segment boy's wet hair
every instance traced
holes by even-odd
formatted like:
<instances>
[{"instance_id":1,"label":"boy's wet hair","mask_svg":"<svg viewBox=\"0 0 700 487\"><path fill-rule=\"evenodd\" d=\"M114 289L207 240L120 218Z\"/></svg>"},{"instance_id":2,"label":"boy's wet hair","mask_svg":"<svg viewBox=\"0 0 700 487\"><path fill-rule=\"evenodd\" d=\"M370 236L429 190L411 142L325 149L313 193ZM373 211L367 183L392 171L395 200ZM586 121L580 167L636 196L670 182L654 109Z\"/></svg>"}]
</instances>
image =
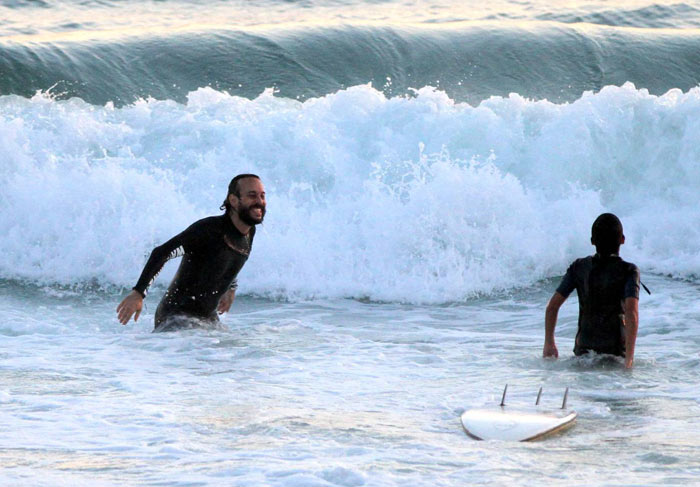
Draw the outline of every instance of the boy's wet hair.
<instances>
[{"instance_id":1,"label":"boy's wet hair","mask_svg":"<svg viewBox=\"0 0 700 487\"><path fill-rule=\"evenodd\" d=\"M223 203L220 207L221 210L226 210L227 213L230 209L230 205L228 201L228 195L233 194L240 198L240 194L239 181L243 179L250 178L254 178L260 180L259 176L253 174L247 173L245 174L240 174L234 177L230 182L228 187L228 191L225 199Z\"/></svg>"},{"instance_id":2,"label":"boy's wet hair","mask_svg":"<svg viewBox=\"0 0 700 487\"><path fill-rule=\"evenodd\" d=\"M597 252L602 255L618 253L623 233L623 227L621 222L617 216L611 213L604 213L597 217L592 226L591 235L591 241L596 247Z\"/></svg>"}]
</instances>

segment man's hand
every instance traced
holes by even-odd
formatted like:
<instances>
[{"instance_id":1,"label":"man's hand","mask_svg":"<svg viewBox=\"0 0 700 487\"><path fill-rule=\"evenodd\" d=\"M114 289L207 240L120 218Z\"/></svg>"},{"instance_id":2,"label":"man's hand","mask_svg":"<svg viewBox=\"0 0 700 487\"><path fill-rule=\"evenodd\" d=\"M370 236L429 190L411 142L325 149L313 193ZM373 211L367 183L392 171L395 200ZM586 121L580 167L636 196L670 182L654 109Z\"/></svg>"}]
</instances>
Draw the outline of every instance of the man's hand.
<instances>
[{"instance_id":1,"label":"man's hand","mask_svg":"<svg viewBox=\"0 0 700 487\"><path fill-rule=\"evenodd\" d=\"M235 290L230 289L224 293L220 299L218 304L217 311L220 315L221 314L228 312L234 300L235 296Z\"/></svg>"},{"instance_id":2,"label":"man's hand","mask_svg":"<svg viewBox=\"0 0 700 487\"><path fill-rule=\"evenodd\" d=\"M143 306L143 298L141 294L135 290L132 290L122 301L118 306L116 310L119 321L122 325L126 325L135 312L134 321L137 321Z\"/></svg>"}]
</instances>

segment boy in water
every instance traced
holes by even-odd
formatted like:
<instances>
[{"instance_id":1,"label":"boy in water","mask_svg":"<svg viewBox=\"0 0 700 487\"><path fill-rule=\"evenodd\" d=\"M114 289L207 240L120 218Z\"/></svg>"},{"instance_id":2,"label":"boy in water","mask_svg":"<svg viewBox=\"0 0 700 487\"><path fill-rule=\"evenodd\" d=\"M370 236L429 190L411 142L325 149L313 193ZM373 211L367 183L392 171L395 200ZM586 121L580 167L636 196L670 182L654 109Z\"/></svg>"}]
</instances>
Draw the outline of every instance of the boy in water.
<instances>
[{"instance_id":1,"label":"boy in water","mask_svg":"<svg viewBox=\"0 0 700 487\"><path fill-rule=\"evenodd\" d=\"M571 292L576 288L579 299L579 309L578 330L575 342L574 353L578 356L591 351L625 357L625 368L633 367L635 345L638 328L638 303L640 280L639 270L634 264L626 262L619 257L619 246L625 242L621 221L612 213L604 213L593 222L591 242L596 248L596 255L575 260L568 269L559 286L546 307L545 322L545 340L543 350L543 357L559 357L554 336L558 311Z\"/></svg>"}]
</instances>

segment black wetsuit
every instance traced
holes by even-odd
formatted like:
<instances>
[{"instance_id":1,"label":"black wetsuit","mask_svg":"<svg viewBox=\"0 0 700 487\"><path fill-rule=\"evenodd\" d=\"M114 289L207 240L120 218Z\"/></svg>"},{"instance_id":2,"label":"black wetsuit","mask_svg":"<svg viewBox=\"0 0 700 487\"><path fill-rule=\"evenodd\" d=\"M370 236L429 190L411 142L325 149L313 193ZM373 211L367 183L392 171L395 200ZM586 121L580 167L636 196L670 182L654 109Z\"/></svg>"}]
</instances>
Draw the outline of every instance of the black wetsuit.
<instances>
[{"instance_id":1,"label":"black wetsuit","mask_svg":"<svg viewBox=\"0 0 700 487\"><path fill-rule=\"evenodd\" d=\"M634 264L626 262L616 255L601 256L597 255L578 259L571 264L556 291L566 298L576 288L579 299L579 319L574 351L575 355L581 355L590 351L621 356L625 356L624 329L624 300L629 297L639 298L640 275L639 270Z\"/></svg>"},{"instance_id":2,"label":"black wetsuit","mask_svg":"<svg viewBox=\"0 0 700 487\"><path fill-rule=\"evenodd\" d=\"M227 213L223 215L205 218L196 222L181 233L153 250L134 289L145 296L146 290L168 260L179 256L183 256L180 266L166 293L159 304L155 316L155 330L162 331L190 326L185 318L196 318L207 322L219 322L216 310L220 298L230 288L236 289L237 283L236 277L249 256L256 227L252 227L247 235L241 234L233 224Z\"/></svg>"}]
</instances>

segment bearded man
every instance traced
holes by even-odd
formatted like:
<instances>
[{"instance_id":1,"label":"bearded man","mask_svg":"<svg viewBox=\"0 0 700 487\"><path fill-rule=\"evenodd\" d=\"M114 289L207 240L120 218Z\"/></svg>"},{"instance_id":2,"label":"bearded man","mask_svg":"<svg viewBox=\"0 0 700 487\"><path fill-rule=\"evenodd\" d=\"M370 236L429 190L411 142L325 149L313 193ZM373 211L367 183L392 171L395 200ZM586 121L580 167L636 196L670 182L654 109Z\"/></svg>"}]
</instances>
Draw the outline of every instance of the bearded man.
<instances>
[{"instance_id":1,"label":"bearded man","mask_svg":"<svg viewBox=\"0 0 700 487\"><path fill-rule=\"evenodd\" d=\"M184 231L153 250L136 285L117 307L118 320L125 326L133 315L135 322L140 315L147 289L168 260L179 256L183 257L177 272L156 310L154 331L168 331L219 323L218 315L227 312L233 302L237 285L237 275L249 257L255 232L255 225L262 223L266 210L265 190L260 178L253 174L240 174L233 178L229 184L227 196L221 207L226 212L222 215L205 218L194 223Z\"/></svg>"}]
</instances>

